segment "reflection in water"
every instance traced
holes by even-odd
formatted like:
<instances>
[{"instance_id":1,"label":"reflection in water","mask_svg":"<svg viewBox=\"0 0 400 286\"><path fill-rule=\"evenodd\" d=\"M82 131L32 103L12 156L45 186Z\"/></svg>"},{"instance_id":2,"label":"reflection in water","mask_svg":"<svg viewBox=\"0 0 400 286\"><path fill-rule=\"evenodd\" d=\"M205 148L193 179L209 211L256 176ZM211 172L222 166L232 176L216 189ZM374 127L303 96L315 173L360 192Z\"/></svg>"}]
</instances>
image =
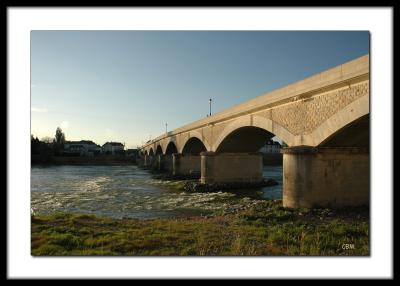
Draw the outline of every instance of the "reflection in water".
<instances>
[{"instance_id":1,"label":"reflection in water","mask_svg":"<svg viewBox=\"0 0 400 286\"><path fill-rule=\"evenodd\" d=\"M246 189L229 192L203 193L188 193L172 188L179 182L163 181L152 179L147 171L139 169L135 166L57 166L55 167L33 167L31 171L31 205L34 212L39 213L64 212L87 213L118 218L126 217L143 218L168 217L178 217L196 215L205 215L217 211L223 211L235 209L256 200L270 198L279 200L282 196L282 166L264 167L264 178L272 178L279 182L278 186L255 189Z\"/></svg>"}]
</instances>

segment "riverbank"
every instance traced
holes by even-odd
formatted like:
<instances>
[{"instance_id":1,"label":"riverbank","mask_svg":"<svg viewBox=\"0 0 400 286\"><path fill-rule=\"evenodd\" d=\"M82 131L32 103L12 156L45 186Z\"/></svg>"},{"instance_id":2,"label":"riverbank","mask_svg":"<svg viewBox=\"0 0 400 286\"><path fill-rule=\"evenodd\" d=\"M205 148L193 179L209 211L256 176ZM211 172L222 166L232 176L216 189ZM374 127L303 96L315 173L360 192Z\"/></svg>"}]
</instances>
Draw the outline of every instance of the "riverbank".
<instances>
[{"instance_id":1,"label":"riverbank","mask_svg":"<svg viewBox=\"0 0 400 286\"><path fill-rule=\"evenodd\" d=\"M31 254L35 256L52 255L58 256L71 255L85 255L182 256L191 255L222 256L245 255L249 256L270 255L274 256L291 255L333 256L340 255L369 255L369 219L368 208L355 208L338 210L322 209L309 209L292 210L283 208L280 201L256 201L232 213L221 213L211 216L196 216L187 218L155 219L144 220L132 219L114 219L83 214L66 214L38 215L32 216Z\"/></svg>"}]
</instances>

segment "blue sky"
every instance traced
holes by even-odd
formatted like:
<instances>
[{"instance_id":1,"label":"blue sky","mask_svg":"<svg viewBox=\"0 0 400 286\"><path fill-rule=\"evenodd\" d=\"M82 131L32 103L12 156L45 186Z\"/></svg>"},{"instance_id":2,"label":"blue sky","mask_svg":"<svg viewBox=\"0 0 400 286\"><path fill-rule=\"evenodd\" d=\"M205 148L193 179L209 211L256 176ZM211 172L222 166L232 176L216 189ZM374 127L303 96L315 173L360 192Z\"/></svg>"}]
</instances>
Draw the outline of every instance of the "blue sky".
<instances>
[{"instance_id":1,"label":"blue sky","mask_svg":"<svg viewBox=\"0 0 400 286\"><path fill-rule=\"evenodd\" d=\"M205 117L209 111L209 98L213 99L212 112L217 112L303 78L369 53L369 32L317 32L193 31L160 32L152 31L31 31L31 133L40 138L47 136L53 137L58 126L65 132L67 140L92 140L99 144L109 141L125 142L127 148L133 148L165 132L165 122L169 131L188 123Z\"/></svg>"}]
</instances>

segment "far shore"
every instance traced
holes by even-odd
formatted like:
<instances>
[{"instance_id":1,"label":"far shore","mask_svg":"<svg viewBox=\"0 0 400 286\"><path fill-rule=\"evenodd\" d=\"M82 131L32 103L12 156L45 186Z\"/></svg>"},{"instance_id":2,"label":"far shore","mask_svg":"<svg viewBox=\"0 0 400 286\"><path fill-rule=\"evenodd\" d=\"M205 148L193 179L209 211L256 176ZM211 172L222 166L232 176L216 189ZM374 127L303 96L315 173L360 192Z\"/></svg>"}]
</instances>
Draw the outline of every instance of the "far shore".
<instances>
[{"instance_id":1,"label":"far shore","mask_svg":"<svg viewBox=\"0 0 400 286\"><path fill-rule=\"evenodd\" d=\"M98 156L90 157L86 156L78 157L54 156L43 157L32 155L31 160L31 166L37 166L66 165L135 165L136 163L135 158L122 156Z\"/></svg>"}]
</instances>

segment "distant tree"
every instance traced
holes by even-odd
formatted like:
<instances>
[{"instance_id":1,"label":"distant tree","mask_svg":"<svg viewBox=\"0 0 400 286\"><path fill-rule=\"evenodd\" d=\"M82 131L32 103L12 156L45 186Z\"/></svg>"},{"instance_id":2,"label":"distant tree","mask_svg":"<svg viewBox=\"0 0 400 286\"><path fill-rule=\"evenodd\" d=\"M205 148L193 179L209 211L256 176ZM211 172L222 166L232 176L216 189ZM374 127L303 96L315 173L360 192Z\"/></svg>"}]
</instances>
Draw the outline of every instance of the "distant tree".
<instances>
[{"instance_id":1,"label":"distant tree","mask_svg":"<svg viewBox=\"0 0 400 286\"><path fill-rule=\"evenodd\" d=\"M31 136L31 154L35 154L36 155L40 153L40 143L41 143L37 137L35 138L32 134Z\"/></svg>"},{"instance_id":2,"label":"distant tree","mask_svg":"<svg viewBox=\"0 0 400 286\"><path fill-rule=\"evenodd\" d=\"M65 135L60 127L57 127L56 131L55 140L56 144L61 145L63 145L65 142Z\"/></svg>"},{"instance_id":3,"label":"distant tree","mask_svg":"<svg viewBox=\"0 0 400 286\"><path fill-rule=\"evenodd\" d=\"M60 155L64 147L65 139L65 135L60 127L57 127L56 131L55 138L53 141L54 150L56 155Z\"/></svg>"},{"instance_id":4,"label":"distant tree","mask_svg":"<svg viewBox=\"0 0 400 286\"><path fill-rule=\"evenodd\" d=\"M35 138L32 134L31 137L31 155L35 155L31 157L32 163L47 163L51 161L51 158L54 154L53 143L52 141L53 139L49 137L43 137L40 141L37 137Z\"/></svg>"},{"instance_id":5,"label":"distant tree","mask_svg":"<svg viewBox=\"0 0 400 286\"><path fill-rule=\"evenodd\" d=\"M52 144L53 142L53 138L52 138L48 136L44 137L41 139L42 142L48 144Z\"/></svg>"}]
</instances>

